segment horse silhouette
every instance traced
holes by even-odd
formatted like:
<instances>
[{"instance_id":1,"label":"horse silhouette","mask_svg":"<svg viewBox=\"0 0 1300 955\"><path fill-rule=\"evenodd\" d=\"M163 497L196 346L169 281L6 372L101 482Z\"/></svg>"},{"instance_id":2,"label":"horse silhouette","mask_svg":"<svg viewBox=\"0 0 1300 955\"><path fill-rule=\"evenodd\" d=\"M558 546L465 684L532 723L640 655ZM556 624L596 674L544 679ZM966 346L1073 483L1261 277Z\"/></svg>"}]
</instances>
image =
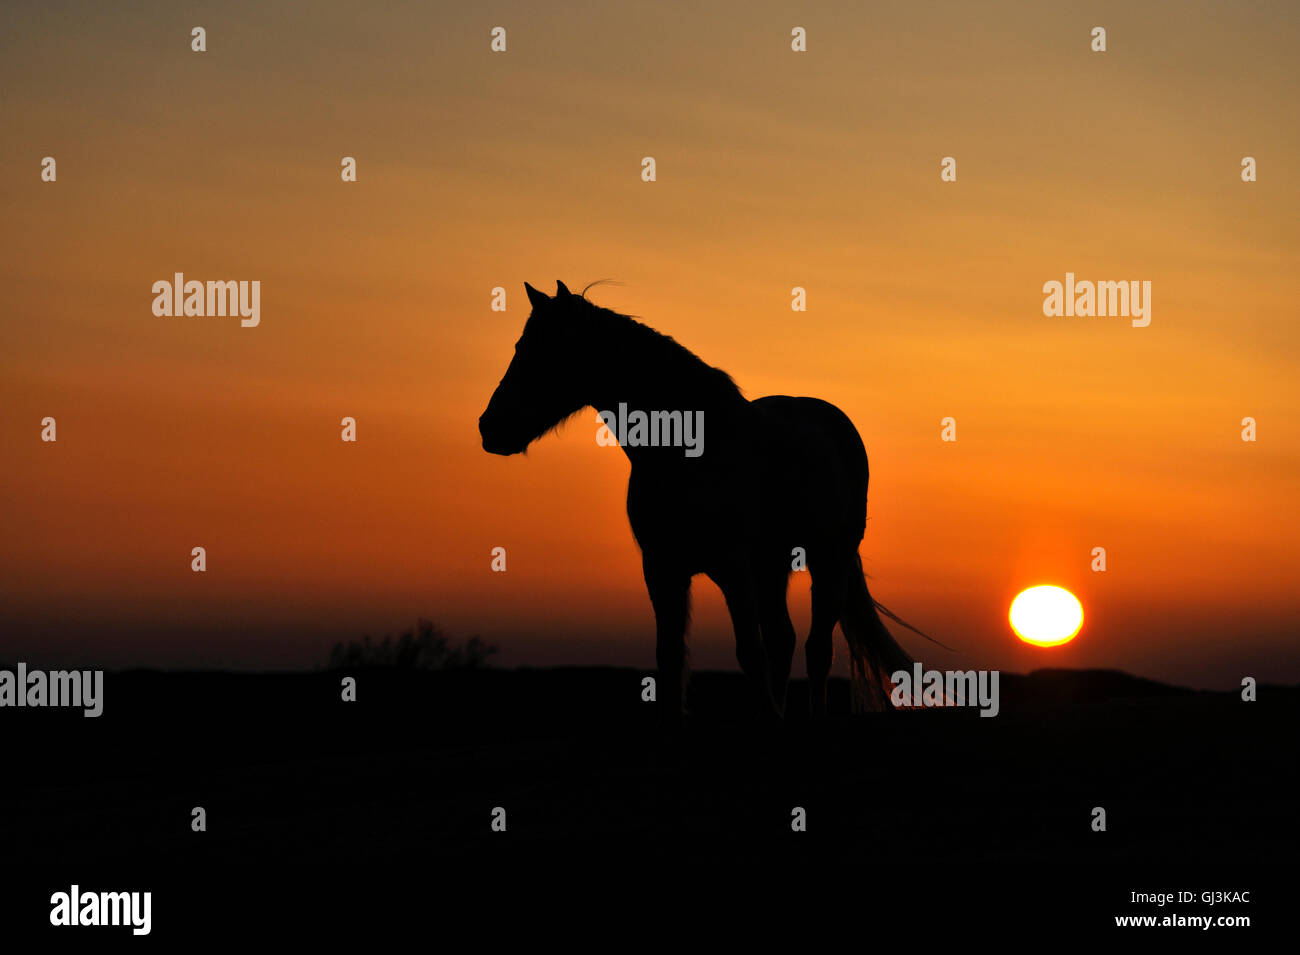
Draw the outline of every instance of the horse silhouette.
<instances>
[{"instance_id":1,"label":"horse silhouette","mask_svg":"<svg viewBox=\"0 0 1300 955\"><path fill-rule=\"evenodd\" d=\"M524 284L532 307L510 364L478 422L484 450L494 454L514 455L585 407L594 406L631 461L627 508L656 622L660 698L671 720L682 718L688 668L686 644L692 577L704 573L721 589L733 623L737 657L763 717L781 718L796 640L787 605L787 585L800 547L811 577L811 626L805 648L812 716L825 715L827 680L833 657L833 629L838 621L850 649L854 711L888 709L890 674L913 662L885 627L867 585L858 549L865 532L869 471L866 450L852 421L833 404L811 397L768 396L748 401L726 372L709 365L674 340L625 315L601 308L558 283L554 298ZM687 429L675 423L698 421L697 448L683 447ZM660 426L658 435L627 424L637 413Z\"/></svg>"}]
</instances>

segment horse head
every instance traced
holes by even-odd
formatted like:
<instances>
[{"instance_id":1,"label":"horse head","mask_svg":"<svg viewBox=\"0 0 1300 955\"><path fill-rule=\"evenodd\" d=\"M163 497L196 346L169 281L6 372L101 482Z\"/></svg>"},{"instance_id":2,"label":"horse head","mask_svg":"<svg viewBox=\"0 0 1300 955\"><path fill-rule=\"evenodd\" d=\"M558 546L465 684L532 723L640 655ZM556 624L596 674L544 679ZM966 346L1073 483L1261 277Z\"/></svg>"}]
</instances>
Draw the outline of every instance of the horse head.
<instances>
[{"instance_id":1,"label":"horse head","mask_svg":"<svg viewBox=\"0 0 1300 955\"><path fill-rule=\"evenodd\" d=\"M532 307L512 359L479 420L479 429L484 450L506 456L524 452L532 442L557 426L589 403L583 384L592 374L583 344L582 325L574 314L584 300L572 294L563 283L557 281L557 294L552 298L524 283Z\"/></svg>"}]
</instances>

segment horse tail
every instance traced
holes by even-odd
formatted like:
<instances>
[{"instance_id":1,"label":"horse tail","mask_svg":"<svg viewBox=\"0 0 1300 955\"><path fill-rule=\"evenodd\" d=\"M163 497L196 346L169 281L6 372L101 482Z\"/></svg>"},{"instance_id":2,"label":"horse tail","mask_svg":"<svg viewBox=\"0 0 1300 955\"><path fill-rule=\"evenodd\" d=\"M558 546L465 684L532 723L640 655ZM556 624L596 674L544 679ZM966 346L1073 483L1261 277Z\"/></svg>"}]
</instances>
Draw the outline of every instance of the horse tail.
<instances>
[{"instance_id":1,"label":"horse tail","mask_svg":"<svg viewBox=\"0 0 1300 955\"><path fill-rule=\"evenodd\" d=\"M892 686L891 674L900 670L911 670L913 659L894 639L882 620L876 603L869 591L860 556L856 555L850 570L840 621L850 652L852 710L856 713L891 709L890 694Z\"/></svg>"}]
</instances>

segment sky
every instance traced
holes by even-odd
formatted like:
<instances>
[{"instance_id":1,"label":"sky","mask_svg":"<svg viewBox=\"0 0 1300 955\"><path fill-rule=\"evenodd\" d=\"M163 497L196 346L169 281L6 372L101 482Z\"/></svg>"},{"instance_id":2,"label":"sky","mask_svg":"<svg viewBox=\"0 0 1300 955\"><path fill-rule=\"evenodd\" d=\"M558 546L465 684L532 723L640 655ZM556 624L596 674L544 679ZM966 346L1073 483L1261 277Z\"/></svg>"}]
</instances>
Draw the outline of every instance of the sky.
<instances>
[{"instance_id":1,"label":"sky","mask_svg":"<svg viewBox=\"0 0 1300 955\"><path fill-rule=\"evenodd\" d=\"M476 425L527 316L525 280L546 291L608 278L592 300L655 326L732 375L748 396L813 394L843 407L863 435L872 469L864 560L877 599L961 653L940 652L905 632L899 640L932 667L1108 667L1201 688L1300 679L1297 621L1297 222L1297 7L1281 3L908 4L646 3L342 4L265 3L7 4L0 13L0 449L0 658L38 665L299 668L323 663L334 641L399 633L421 617L500 646L501 665L654 665L653 619L624 510L627 458L598 444L591 410L513 459L483 453ZM261 320L154 316L152 284L173 276L261 281ZM1151 281L1151 322L1043 315L1043 284L1081 279ZM1040 582L1067 586L1084 604L1085 626L1070 644L1045 650L1017 641L1005 618L1014 594ZM733 640L719 592L699 578L690 644L696 668L735 668ZM796 630L808 627L807 575L790 584ZM357 442L339 440L343 416L357 419ZM1256 157L1258 182L1241 181L1242 157ZM207 572L190 571L192 547L207 549ZM491 52L492 27L506 27L507 51ZM507 572L491 572L492 548L506 547ZM1090 50L1093 27L1107 28L1107 52ZM357 182L341 181L342 157L356 158ZM791 51L792 27L807 30L807 52ZM793 287L807 289L807 312L791 311ZM57 442L41 441L43 417L57 419ZM190 50L192 27L206 29L207 51ZM641 181L642 157L655 157L657 181ZM56 158L57 181L40 180L44 156ZM941 182L940 160L951 156L958 180ZM951 416L958 440L941 442L941 419ZM1090 570L1097 546L1107 548L1107 571Z\"/></svg>"}]
</instances>

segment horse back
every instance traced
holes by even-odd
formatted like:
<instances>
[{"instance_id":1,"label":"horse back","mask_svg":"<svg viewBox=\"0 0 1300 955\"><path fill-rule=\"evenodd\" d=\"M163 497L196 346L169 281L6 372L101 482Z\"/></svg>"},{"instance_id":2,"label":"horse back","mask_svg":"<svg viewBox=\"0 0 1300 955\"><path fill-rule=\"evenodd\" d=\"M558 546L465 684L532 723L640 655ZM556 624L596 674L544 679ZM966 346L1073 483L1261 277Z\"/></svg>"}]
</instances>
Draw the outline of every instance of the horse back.
<instances>
[{"instance_id":1,"label":"horse back","mask_svg":"<svg viewBox=\"0 0 1300 955\"><path fill-rule=\"evenodd\" d=\"M855 548L865 530L868 467L866 451L854 425L842 411L828 402L808 397L770 396L747 402L720 421L708 417L704 455L695 460L659 456L633 464L628 493L628 513L634 534L643 550L673 551L696 572L706 572L714 556L734 551L737 545L768 556L788 555L795 545L809 550Z\"/></svg>"},{"instance_id":2,"label":"horse back","mask_svg":"<svg viewBox=\"0 0 1300 955\"><path fill-rule=\"evenodd\" d=\"M759 398L751 402L761 420L759 431L768 437L765 449L766 483L770 488L769 500L777 496L790 502L791 520L803 532L817 528L835 537L848 534L856 545L865 529L869 469L867 453L856 427L843 411L831 403L817 398L778 395Z\"/></svg>"}]
</instances>

